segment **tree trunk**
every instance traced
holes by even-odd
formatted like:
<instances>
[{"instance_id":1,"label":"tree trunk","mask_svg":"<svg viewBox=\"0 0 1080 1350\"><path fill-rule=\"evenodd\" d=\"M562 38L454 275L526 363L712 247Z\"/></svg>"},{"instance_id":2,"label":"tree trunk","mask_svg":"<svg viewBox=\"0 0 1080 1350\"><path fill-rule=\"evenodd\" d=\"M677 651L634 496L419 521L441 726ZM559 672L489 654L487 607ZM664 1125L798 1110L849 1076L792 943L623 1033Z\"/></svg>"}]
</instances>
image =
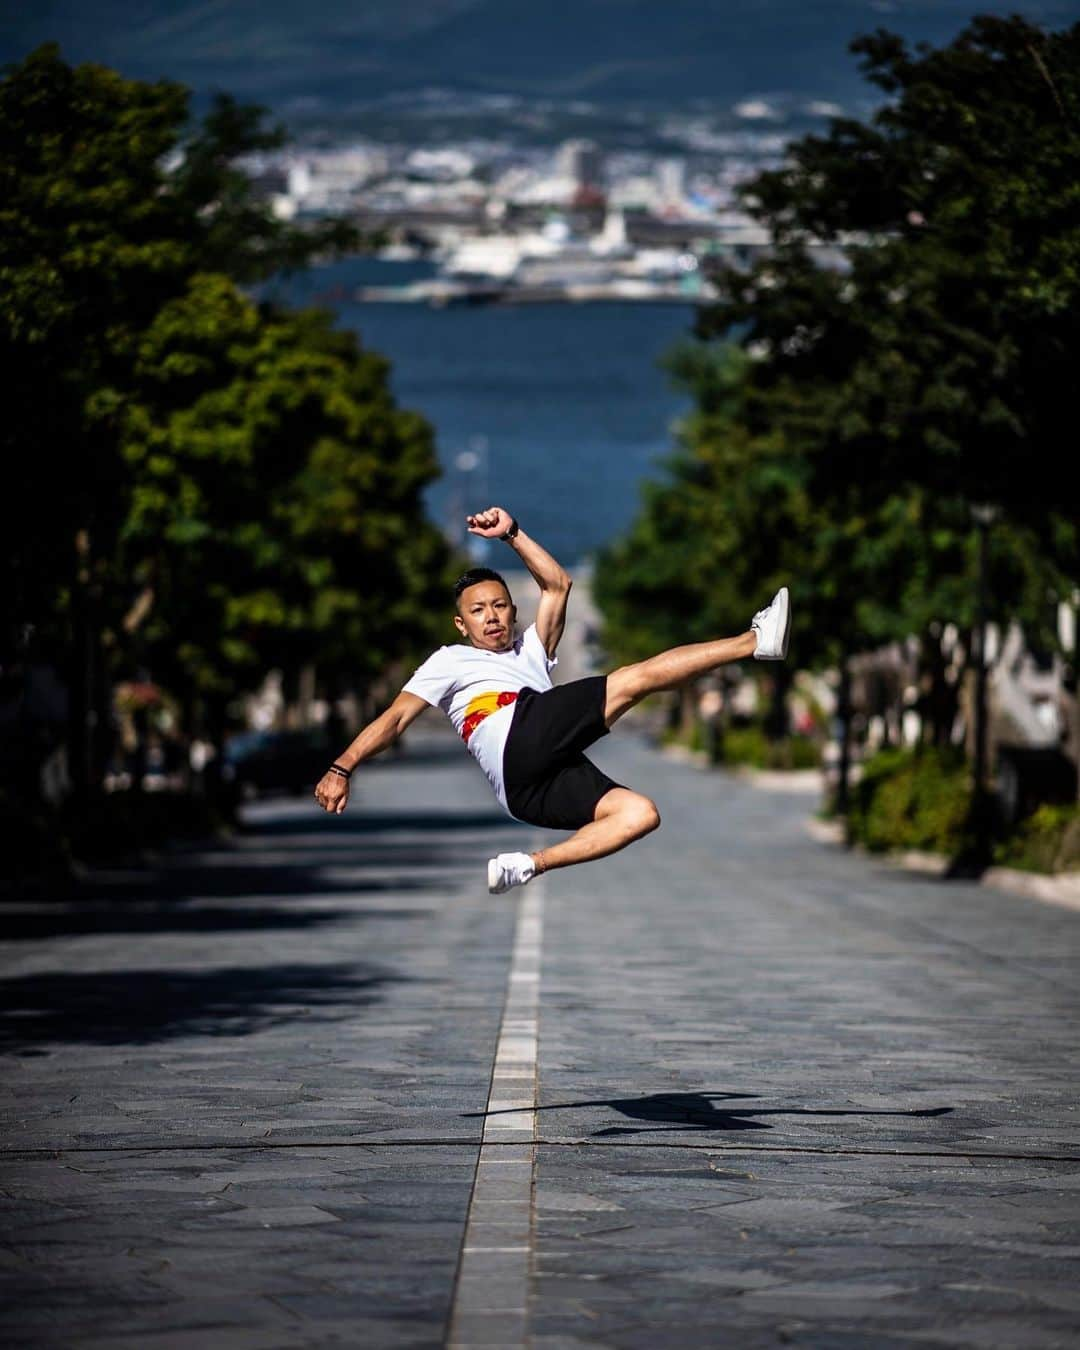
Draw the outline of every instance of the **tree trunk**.
<instances>
[{"instance_id":1,"label":"tree trunk","mask_svg":"<svg viewBox=\"0 0 1080 1350\"><path fill-rule=\"evenodd\" d=\"M765 722L765 729L768 739L775 742L786 740L790 733L790 726L787 705L787 698L792 682L792 676L789 668L778 663L772 672L772 685L770 707Z\"/></svg>"},{"instance_id":2,"label":"tree trunk","mask_svg":"<svg viewBox=\"0 0 1080 1350\"><path fill-rule=\"evenodd\" d=\"M149 711L145 708L137 708L132 715L135 739L135 744L132 760L132 789L139 794L143 791L148 759Z\"/></svg>"},{"instance_id":3,"label":"tree trunk","mask_svg":"<svg viewBox=\"0 0 1080 1350\"><path fill-rule=\"evenodd\" d=\"M706 721L706 745L709 764L716 767L724 762L725 739L727 727L729 691L722 669L718 677L718 701L714 712Z\"/></svg>"},{"instance_id":4,"label":"tree trunk","mask_svg":"<svg viewBox=\"0 0 1080 1350\"><path fill-rule=\"evenodd\" d=\"M192 743L195 738L195 699L191 688L186 687L180 699L180 716L179 737L184 757L182 771L183 789L189 792L196 790L196 776L193 769L191 753Z\"/></svg>"},{"instance_id":5,"label":"tree trunk","mask_svg":"<svg viewBox=\"0 0 1080 1350\"><path fill-rule=\"evenodd\" d=\"M341 703L346 693L344 681L338 671L332 670L326 678L326 695L328 707L328 714L326 726L326 734L333 745L344 744L351 738L341 711Z\"/></svg>"},{"instance_id":6,"label":"tree trunk","mask_svg":"<svg viewBox=\"0 0 1080 1350\"><path fill-rule=\"evenodd\" d=\"M92 692L94 681L94 652L90 565L90 539L88 530L80 529L73 540L69 662L67 672L68 700L68 770L74 794L84 798L92 790Z\"/></svg>"},{"instance_id":7,"label":"tree trunk","mask_svg":"<svg viewBox=\"0 0 1080 1350\"><path fill-rule=\"evenodd\" d=\"M930 683L926 701L926 719L928 726L930 744L939 749L948 744L955 715L955 697L946 677L946 665L940 634L926 633L923 639L923 649L927 659L927 671Z\"/></svg>"},{"instance_id":8,"label":"tree trunk","mask_svg":"<svg viewBox=\"0 0 1080 1350\"><path fill-rule=\"evenodd\" d=\"M314 723L314 704L316 696L316 671L314 665L305 664L300 668L298 683L298 717L300 729L309 729Z\"/></svg>"},{"instance_id":9,"label":"tree trunk","mask_svg":"<svg viewBox=\"0 0 1080 1350\"><path fill-rule=\"evenodd\" d=\"M91 720L90 782L96 786L102 786L114 754L116 734L112 708L112 684L106 658L106 649L101 640L94 642L96 659L94 663L90 702Z\"/></svg>"},{"instance_id":10,"label":"tree trunk","mask_svg":"<svg viewBox=\"0 0 1080 1350\"><path fill-rule=\"evenodd\" d=\"M1077 772L1077 801L1080 802L1080 681L1080 609L1074 604L1072 608L1072 652L1066 654L1063 683L1063 718L1065 725L1065 752L1072 760Z\"/></svg>"},{"instance_id":11,"label":"tree trunk","mask_svg":"<svg viewBox=\"0 0 1080 1350\"><path fill-rule=\"evenodd\" d=\"M839 725L839 746L838 773L834 808L839 815L847 816L850 806L851 725L852 721L852 703L851 696L852 682L849 664L846 660L841 663L837 707L837 714Z\"/></svg>"},{"instance_id":12,"label":"tree trunk","mask_svg":"<svg viewBox=\"0 0 1080 1350\"><path fill-rule=\"evenodd\" d=\"M203 776L205 794L210 801L224 808L228 806L226 799L229 787L224 778L224 753L227 719L227 699L215 693L206 700L206 737L214 749L206 764Z\"/></svg>"},{"instance_id":13,"label":"tree trunk","mask_svg":"<svg viewBox=\"0 0 1080 1350\"><path fill-rule=\"evenodd\" d=\"M696 684L691 683L682 686L678 691L679 705L680 729L681 737L686 745L691 742L698 718L697 709L698 694Z\"/></svg>"},{"instance_id":14,"label":"tree trunk","mask_svg":"<svg viewBox=\"0 0 1080 1350\"><path fill-rule=\"evenodd\" d=\"M281 668L281 690L282 702L281 725L283 729L290 730L298 729L298 705L299 671L296 665L290 661L283 664Z\"/></svg>"}]
</instances>

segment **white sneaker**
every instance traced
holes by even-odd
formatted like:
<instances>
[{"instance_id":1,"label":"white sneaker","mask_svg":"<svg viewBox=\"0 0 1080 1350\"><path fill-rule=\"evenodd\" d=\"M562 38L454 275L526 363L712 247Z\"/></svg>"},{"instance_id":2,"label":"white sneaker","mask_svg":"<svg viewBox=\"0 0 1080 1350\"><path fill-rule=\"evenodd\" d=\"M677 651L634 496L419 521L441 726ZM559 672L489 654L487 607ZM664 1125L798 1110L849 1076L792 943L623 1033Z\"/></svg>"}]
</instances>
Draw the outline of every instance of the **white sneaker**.
<instances>
[{"instance_id":1,"label":"white sneaker","mask_svg":"<svg viewBox=\"0 0 1080 1350\"><path fill-rule=\"evenodd\" d=\"M757 647L753 654L755 660L782 660L787 656L791 619L789 593L787 587L781 587L768 607L755 614L750 627L757 636Z\"/></svg>"},{"instance_id":2,"label":"white sneaker","mask_svg":"<svg viewBox=\"0 0 1080 1350\"><path fill-rule=\"evenodd\" d=\"M500 854L488 861L488 888L490 893L501 894L515 886L527 884L535 874L535 862L529 854L517 852Z\"/></svg>"}]
</instances>

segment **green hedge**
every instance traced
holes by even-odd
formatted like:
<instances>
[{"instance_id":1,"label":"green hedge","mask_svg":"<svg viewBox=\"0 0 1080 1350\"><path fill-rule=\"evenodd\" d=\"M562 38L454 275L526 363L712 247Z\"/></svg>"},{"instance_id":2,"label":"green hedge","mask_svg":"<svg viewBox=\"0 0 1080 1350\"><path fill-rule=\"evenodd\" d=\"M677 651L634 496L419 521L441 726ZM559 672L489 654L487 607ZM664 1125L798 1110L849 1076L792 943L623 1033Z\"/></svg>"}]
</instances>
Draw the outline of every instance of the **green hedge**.
<instances>
[{"instance_id":1,"label":"green hedge","mask_svg":"<svg viewBox=\"0 0 1080 1350\"><path fill-rule=\"evenodd\" d=\"M961 753L923 748L917 751L901 750L881 751L865 763L860 781L853 790L847 825L849 840L875 851L914 849L934 851L953 856L961 851L971 807L971 778Z\"/></svg>"},{"instance_id":2,"label":"green hedge","mask_svg":"<svg viewBox=\"0 0 1080 1350\"><path fill-rule=\"evenodd\" d=\"M792 736L779 741L771 741L759 726L728 728L723 739L723 762L732 765L742 765L761 769L794 770L818 768L821 762L821 748L816 741L804 736Z\"/></svg>"},{"instance_id":3,"label":"green hedge","mask_svg":"<svg viewBox=\"0 0 1080 1350\"><path fill-rule=\"evenodd\" d=\"M1080 869L1080 804L1064 805L1043 805L1021 824L1013 834L995 849L995 862L1000 865L1038 872L1050 873Z\"/></svg>"},{"instance_id":4,"label":"green hedge","mask_svg":"<svg viewBox=\"0 0 1080 1350\"><path fill-rule=\"evenodd\" d=\"M723 735L721 762L726 765L778 770L811 769L821 765L821 748L817 741L804 736L792 736L780 741L770 741L759 725L728 728ZM708 732L703 722L696 722L689 734L676 730L667 731L663 737L663 744L677 744L696 752L706 752L708 748Z\"/></svg>"}]
</instances>

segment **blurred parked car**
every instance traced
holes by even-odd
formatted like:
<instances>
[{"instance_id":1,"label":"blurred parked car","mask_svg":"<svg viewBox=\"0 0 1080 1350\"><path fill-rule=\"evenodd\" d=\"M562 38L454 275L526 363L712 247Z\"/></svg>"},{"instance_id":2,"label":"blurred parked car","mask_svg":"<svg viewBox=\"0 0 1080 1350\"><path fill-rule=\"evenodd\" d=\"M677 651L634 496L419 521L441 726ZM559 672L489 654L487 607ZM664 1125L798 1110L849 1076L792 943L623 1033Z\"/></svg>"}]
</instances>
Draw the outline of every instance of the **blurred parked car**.
<instances>
[{"instance_id":1,"label":"blurred parked car","mask_svg":"<svg viewBox=\"0 0 1080 1350\"><path fill-rule=\"evenodd\" d=\"M284 791L297 795L312 791L333 758L334 751L325 732L320 729L299 731L265 731L240 733L229 740L224 750L223 779L235 787L241 797L249 799L263 792Z\"/></svg>"}]
</instances>

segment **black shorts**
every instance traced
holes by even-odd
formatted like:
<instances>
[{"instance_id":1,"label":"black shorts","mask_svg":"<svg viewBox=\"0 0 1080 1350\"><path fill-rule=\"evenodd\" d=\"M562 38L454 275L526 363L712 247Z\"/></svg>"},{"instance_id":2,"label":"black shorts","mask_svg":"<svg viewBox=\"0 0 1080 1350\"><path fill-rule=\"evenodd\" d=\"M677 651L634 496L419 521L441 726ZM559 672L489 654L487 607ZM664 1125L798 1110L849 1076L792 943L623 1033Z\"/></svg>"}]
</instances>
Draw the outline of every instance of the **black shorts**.
<instances>
[{"instance_id":1,"label":"black shorts","mask_svg":"<svg viewBox=\"0 0 1080 1350\"><path fill-rule=\"evenodd\" d=\"M515 818L529 824L558 829L577 829L593 820L596 804L610 789L619 786L586 758L582 751L609 731L604 721L606 675L582 679L541 692L526 687L519 692L504 753L503 766L508 809Z\"/></svg>"}]
</instances>

